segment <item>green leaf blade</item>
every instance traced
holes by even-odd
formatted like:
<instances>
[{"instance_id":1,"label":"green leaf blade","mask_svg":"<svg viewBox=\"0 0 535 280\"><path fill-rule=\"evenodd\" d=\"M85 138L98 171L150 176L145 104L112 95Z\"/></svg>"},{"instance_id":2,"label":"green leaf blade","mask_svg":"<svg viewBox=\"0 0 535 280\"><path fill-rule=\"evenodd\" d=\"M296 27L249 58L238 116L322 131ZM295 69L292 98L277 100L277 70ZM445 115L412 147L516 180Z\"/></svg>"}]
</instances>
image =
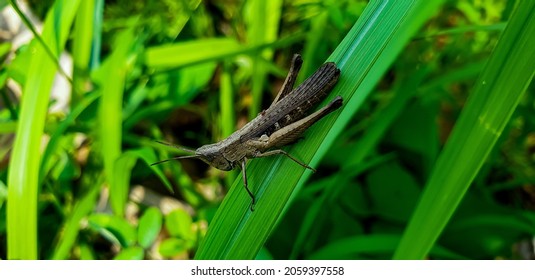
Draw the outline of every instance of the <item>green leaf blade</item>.
<instances>
[{"instance_id":1,"label":"green leaf blade","mask_svg":"<svg viewBox=\"0 0 535 280\"><path fill-rule=\"evenodd\" d=\"M535 54L531 48L535 43L535 1L521 1L513 14L488 63L479 78L436 164L417 208L395 254L394 259L423 259L430 250L456 209L489 154L515 109L522 95L532 80L535 70Z\"/></svg>"},{"instance_id":2,"label":"green leaf blade","mask_svg":"<svg viewBox=\"0 0 535 280\"><path fill-rule=\"evenodd\" d=\"M43 133L50 92L57 68L57 61L52 60L46 48L35 39L30 45L32 56L23 91L23 98L17 132L17 136L14 144L8 178L8 199L7 212L8 234L8 259L37 259L37 205L39 188L38 184L41 140ZM80 1L57 1L47 16L42 35L42 39L51 51L56 51L52 54L57 58L64 47L71 26Z\"/></svg>"}]
</instances>

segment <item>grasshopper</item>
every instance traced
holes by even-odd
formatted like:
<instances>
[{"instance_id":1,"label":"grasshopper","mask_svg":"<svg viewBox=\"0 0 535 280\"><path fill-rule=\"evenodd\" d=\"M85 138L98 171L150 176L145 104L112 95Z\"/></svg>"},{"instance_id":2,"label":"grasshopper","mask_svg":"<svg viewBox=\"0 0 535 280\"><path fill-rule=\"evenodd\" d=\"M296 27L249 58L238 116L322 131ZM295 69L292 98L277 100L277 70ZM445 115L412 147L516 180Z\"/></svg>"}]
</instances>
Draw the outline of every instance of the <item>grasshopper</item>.
<instances>
[{"instance_id":1,"label":"grasshopper","mask_svg":"<svg viewBox=\"0 0 535 280\"><path fill-rule=\"evenodd\" d=\"M295 89L293 87L302 64L301 56L297 53L293 58L288 75L275 99L268 109L264 110L254 119L222 141L212 144L202 146L195 150L190 149L175 145L157 141L159 143L170 146L192 153L192 155L174 157L151 164L153 165L172 160L187 158L197 158L218 169L225 171L233 170L237 165L241 170L245 188L252 200L250 211L254 211L255 197L248 186L246 172L246 159L265 157L275 155L284 155L303 167L315 171L315 169L300 161L285 151L278 148L296 141L306 129L325 116L342 106L343 100L340 96L335 97L330 103L310 115L306 112L323 100L336 84L340 75L340 71L332 61L324 64L311 76Z\"/></svg>"}]
</instances>

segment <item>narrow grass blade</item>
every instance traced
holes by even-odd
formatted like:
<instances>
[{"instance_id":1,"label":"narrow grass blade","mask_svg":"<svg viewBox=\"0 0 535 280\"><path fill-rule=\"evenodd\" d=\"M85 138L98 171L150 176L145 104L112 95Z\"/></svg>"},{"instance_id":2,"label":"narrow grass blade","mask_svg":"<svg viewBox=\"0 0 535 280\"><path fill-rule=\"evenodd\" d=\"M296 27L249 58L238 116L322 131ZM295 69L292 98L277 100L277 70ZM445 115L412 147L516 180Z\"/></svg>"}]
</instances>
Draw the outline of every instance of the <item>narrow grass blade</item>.
<instances>
[{"instance_id":1,"label":"narrow grass blade","mask_svg":"<svg viewBox=\"0 0 535 280\"><path fill-rule=\"evenodd\" d=\"M42 184L46 174L54 165L52 161L52 157L57 149L61 139L64 135L69 127L74 124L79 115L92 104L96 101L99 96L100 96L98 92L94 92L87 95L71 112L58 126L51 136L47 146L43 154L40 167L39 176L39 184Z\"/></svg>"},{"instance_id":2,"label":"narrow grass blade","mask_svg":"<svg viewBox=\"0 0 535 280\"><path fill-rule=\"evenodd\" d=\"M236 109L234 105L234 90L232 80L232 76L230 72L230 65L225 64L222 71L221 75L220 100L220 111L221 117L219 118L221 121L220 126L222 131L220 139L223 139L227 137L235 131L236 118L235 115ZM227 185L231 185L236 177L237 173L234 172L237 172L232 170L233 174L229 174L225 178Z\"/></svg>"},{"instance_id":3,"label":"narrow grass blade","mask_svg":"<svg viewBox=\"0 0 535 280\"><path fill-rule=\"evenodd\" d=\"M149 48L145 53L145 62L147 66L162 70L186 66L191 64L209 61L224 57L229 54L234 53L242 48L238 42L232 39L226 38L217 38L213 39L205 39L166 45ZM176 55L178 54L185 54L183 55Z\"/></svg>"},{"instance_id":4,"label":"narrow grass blade","mask_svg":"<svg viewBox=\"0 0 535 280\"><path fill-rule=\"evenodd\" d=\"M67 218L60 235L56 238L58 239L57 244L52 254L51 259L58 260L68 259L69 253L75 243L79 233L81 220L91 212L95 206L95 200L96 200L100 190L101 182L96 182L90 191L81 198L75 205L73 210Z\"/></svg>"},{"instance_id":5,"label":"narrow grass blade","mask_svg":"<svg viewBox=\"0 0 535 280\"><path fill-rule=\"evenodd\" d=\"M240 45L235 39L221 38L203 39L176 43L172 44L147 48L144 57L146 65L153 68L157 71L167 71L192 65L212 61L216 61L242 54L252 54L266 48L279 48L288 46L302 40L304 34L298 33L289 37L263 44L248 46ZM189 55L177 56L177 53L186 53Z\"/></svg>"},{"instance_id":6,"label":"narrow grass blade","mask_svg":"<svg viewBox=\"0 0 535 280\"><path fill-rule=\"evenodd\" d=\"M318 54L321 48L320 47L323 41L325 40L324 35L328 26L330 12L326 9L320 12L320 14L316 16L311 19L311 30L307 34L306 39L302 53L304 59L303 63L297 82L300 83L306 79L306 75L309 75L316 70L312 67L316 67L317 62L307 58L320 57L324 54Z\"/></svg>"},{"instance_id":7,"label":"narrow grass blade","mask_svg":"<svg viewBox=\"0 0 535 280\"><path fill-rule=\"evenodd\" d=\"M248 28L247 33L248 44L254 46L275 41L278 35L282 4L281 0L264 1L260 0L250 0L246 2L244 13L244 17ZM249 113L250 118L254 118L259 112L262 99L262 94L266 80L267 68L265 61L270 61L273 56L273 50L269 49L264 49L253 56L252 92L252 104Z\"/></svg>"},{"instance_id":8,"label":"narrow grass blade","mask_svg":"<svg viewBox=\"0 0 535 280\"><path fill-rule=\"evenodd\" d=\"M73 95L71 99L71 104L75 107L81 98L82 100L82 95L86 90L85 86L89 77L91 53L94 46L94 36L96 4L96 0L87 0L81 2L78 14L76 18L73 42L73 49L72 53L73 57Z\"/></svg>"},{"instance_id":9,"label":"narrow grass blade","mask_svg":"<svg viewBox=\"0 0 535 280\"><path fill-rule=\"evenodd\" d=\"M322 248L316 252L311 257L311 259L319 260L332 259L364 259L368 256L372 255L383 256L388 256L396 247L399 243L401 237L398 235L385 235L358 236L341 239ZM437 247L433 249L433 254L444 259L448 259L463 260L467 258L465 257L442 247Z\"/></svg>"},{"instance_id":10,"label":"narrow grass blade","mask_svg":"<svg viewBox=\"0 0 535 280\"><path fill-rule=\"evenodd\" d=\"M120 201L124 191L120 188L114 188L121 185L123 178L115 173L115 165L121 154L122 134L122 112L123 96L125 85L126 74L135 59L129 57L136 41L134 31L130 29L118 34L114 50L108 59L104 62L102 66L95 74L95 80L101 90L101 97L99 107L99 134L102 148L101 153L104 160L104 167L105 175L110 185L110 197L111 201ZM112 203L112 208L117 215L122 216L125 208L119 207L123 204Z\"/></svg>"},{"instance_id":11,"label":"narrow grass blade","mask_svg":"<svg viewBox=\"0 0 535 280\"><path fill-rule=\"evenodd\" d=\"M22 21L31 32L35 40L40 44L43 49L44 53L43 54L48 56L49 59L54 63L56 68L61 75L65 77L65 79L72 83L70 78L61 66L59 62L57 49L55 50L51 48L54 47L50 45L50 42L45 39L43 33L43 36L38 33L36 29L32 24L28 17L22 11L18 5L17 1L8 0L9 4L13 7L14 11L18 14Z\"/></svg>"},{"instance_id":12,"label":"narrow grass blade","mask_svg":"<svg viewBox=\"0 0 535 280\"><path fill-rule=\"evenodd\" d=\"M535 1L520 1L486 66L476 82L475 86L436 164L417 208L394 256L395 259L421 259L425 258L456 209L508 122L520 99L533 77L535 69L535 53L533 49L535 42Z\"/></svg>"},{"instance_id":13,"label":"narrow grass blade","mask_svg":"<svg viewBox=\"0 0 535 280\"><path fill-rule=\"evenodd\" d=\"M12 154L8 177L7 233L8 259L37 259L37 217L38 185L40 154L40 147L52 84L57 67L56 61L51 59L43 45L33 40L29 50L33 53L23 91L23 96L17 132ZM80 1L66 1L58 0L51 9L47 16L42 35L43 42L53 51L53 56L58 57L64 46Z\"/></svg>"}]
</instances>

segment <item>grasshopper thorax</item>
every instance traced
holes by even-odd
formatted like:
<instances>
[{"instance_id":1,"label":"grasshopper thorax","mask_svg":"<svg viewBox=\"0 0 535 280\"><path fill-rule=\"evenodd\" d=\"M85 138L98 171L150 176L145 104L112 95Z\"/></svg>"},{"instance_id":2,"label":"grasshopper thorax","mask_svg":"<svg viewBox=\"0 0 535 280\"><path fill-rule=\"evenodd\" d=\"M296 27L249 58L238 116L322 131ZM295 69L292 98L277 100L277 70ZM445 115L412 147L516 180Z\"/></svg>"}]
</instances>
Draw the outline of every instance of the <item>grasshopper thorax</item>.
<instances>
[{"instance_id":1,"label":"grasshopper thorax","mask_svg":"<svg viewBox=\"0 0 535 280\"><path fill-rule=\"evenodd\" d=\"M228 171L233 169L233 164L225 158L221 151L221 147L216 143L202 146L195 151L195 153L201 160L210 165L216 168L224 171Z\"/></svg>"}]
</instances>

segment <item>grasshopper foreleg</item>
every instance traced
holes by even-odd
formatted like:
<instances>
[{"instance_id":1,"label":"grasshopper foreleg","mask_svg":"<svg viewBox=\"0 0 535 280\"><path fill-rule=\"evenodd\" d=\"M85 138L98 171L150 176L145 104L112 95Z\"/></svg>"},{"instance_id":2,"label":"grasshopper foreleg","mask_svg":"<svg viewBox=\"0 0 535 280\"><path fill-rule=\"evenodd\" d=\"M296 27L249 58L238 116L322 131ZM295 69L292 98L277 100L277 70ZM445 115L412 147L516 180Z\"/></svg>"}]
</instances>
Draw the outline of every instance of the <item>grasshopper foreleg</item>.
<instances>
[{"instance_id":1,"label":"grasshopper foreleg","mask_svg":"<svg viewBox=\"0 0 535 280\"><path fill-rule=\"evenodd\" d=\"M245 188L252 200L251 206L250 207L251 211L254 211L255 199L254 195L253 194L248 187L248 185L246 173L246 161L244 158L241 162L241 167L243 179L244 184Z\"/></svg>"}]
</instances>

